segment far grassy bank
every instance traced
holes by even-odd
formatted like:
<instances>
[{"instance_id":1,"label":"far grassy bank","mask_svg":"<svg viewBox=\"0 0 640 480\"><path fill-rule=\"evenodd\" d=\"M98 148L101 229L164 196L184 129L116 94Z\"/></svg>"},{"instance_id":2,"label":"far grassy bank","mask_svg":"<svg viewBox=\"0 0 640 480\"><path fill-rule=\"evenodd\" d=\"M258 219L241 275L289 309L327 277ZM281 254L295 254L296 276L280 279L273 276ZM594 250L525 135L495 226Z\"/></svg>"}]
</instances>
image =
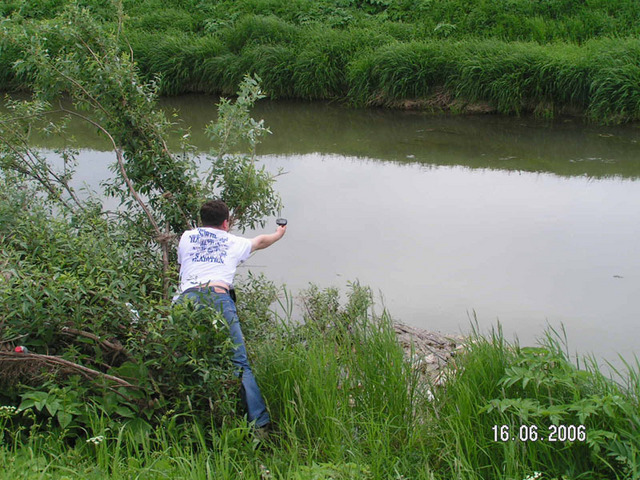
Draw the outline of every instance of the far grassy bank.
<instances>
[{"instance_id":1,"label":"far grassy bank","mask_svg":"<svg viewBox=\"0 0 640 480\"><path fill-rule=\"evenodd\" d=\"M529 112L548 117L563 113L580 114L595 122L614 123L640 120L640 48L639 31L640 6L635 2L562 1L544 2L472 2L415 0L294 2L248 0L241 2L190 1L164 1L122 2L120 34L123 51L131 51L146 79L158 77L160 93L167 95L195 92L231 94L246 73L258 73L270 98L337 100L360 106L381 106L441 111L518 114ZM67 0L14 1L4 4L3 36L0 45L0 88L12 90L23 87L25 71L15 75L10 66L25 53L15 39L23 28L32 36L40 35L53 53L59 49L55 29L48 20L71 2ZM118 1L111 5L93 1L80 2L105 23L118 26Z\"/></svg>"}]
</instances>

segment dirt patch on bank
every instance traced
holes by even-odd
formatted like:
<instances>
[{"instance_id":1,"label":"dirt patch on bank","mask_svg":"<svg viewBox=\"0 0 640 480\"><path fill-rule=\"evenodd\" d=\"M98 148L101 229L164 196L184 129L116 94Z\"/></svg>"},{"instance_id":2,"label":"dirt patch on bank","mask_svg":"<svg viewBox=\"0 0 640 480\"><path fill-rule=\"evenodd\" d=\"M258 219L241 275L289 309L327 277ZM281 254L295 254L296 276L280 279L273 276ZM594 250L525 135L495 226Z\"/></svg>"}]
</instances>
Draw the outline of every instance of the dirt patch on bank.
<instances>
[{"instance_id":1,"label":"dirt patch on bank","mask_svg":"<svg viewBox=\"0 0 640 480\"><path fill-rule=\"evenodd\" d=\"M448 112L458 114L493 114L498 113L498 109L494 106L487 102L471 102L456 98L449 92L440 89L428 97L398 100L385 100L383 95L370 102L368 106L373 106L412 111L423 111L437 113L441 113Z\"/></svg>"},{"instance_id":2,"label":"dirt patch on bank","mask_svg":"<svg viewBox=\"0 0 640 480\"><path fill-rule=\"evenodd\" d=\"M435 91L430 97L398 100L384 100L382 95L368 105L373 106L410 111L437 113L450 113L464 115L485 115L501 113L498 108L489 102L479 101L469 101L455 97L449 92L442 89ZM561 116L584 118L585 114L584 108L574 105L557 105L549 101L531 101L522 103L516 111L502 113L514 115L531 114L541 118L555 118Z\"/></svg>"}]
</instances>

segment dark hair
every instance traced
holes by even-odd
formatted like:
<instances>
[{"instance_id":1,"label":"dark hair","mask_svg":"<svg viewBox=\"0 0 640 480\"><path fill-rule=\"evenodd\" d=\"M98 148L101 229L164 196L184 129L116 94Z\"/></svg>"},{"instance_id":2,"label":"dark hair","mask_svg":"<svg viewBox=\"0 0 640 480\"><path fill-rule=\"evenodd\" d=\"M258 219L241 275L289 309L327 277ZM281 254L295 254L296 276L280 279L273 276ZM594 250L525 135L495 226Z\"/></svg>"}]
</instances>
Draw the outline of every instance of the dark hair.
<instances>
[{"instance_id":1,"label":"dark hair","mask_svg":"<svg viewBox=\"0 0 640 480\"><path fill-rule=\"evenodd\" d=\"M200 216L203 226L208 227L220 227L224 221L229 219L229 210L226 204L221 200L208 200L200 207Z\"/></svg>"}]
</instances>

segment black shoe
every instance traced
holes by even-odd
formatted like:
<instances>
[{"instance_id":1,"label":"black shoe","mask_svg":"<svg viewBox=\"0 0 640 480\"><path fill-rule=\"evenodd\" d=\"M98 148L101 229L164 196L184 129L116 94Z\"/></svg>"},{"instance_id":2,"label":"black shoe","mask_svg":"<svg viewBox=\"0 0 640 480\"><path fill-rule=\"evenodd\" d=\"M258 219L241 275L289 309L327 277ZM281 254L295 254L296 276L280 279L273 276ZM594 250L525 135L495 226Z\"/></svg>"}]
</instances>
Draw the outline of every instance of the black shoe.
<instances>
[{"instance_id":1,"label":"black shoe","mask_svg":"<svg viewBox=\"0 0 640 480\"><path fill-rule=\"evenodd\" d=\"M260 427L256 427L254 430L253 434L255 439L260 442L266 441L269 437L270 432L272 428L271 423L269 422L264 425Z\"/></svg>"}]
</instances>

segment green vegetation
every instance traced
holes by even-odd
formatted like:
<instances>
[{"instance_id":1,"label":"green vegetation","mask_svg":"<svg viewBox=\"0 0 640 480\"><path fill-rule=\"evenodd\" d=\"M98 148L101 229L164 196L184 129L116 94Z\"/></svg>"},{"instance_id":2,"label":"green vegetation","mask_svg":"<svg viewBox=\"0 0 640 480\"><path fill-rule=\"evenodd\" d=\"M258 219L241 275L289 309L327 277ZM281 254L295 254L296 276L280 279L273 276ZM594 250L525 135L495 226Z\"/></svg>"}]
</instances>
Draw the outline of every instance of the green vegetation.
<instances>
[{"instance_id":1,"label":"green vegetation","mask_svg":"<svg viewBox=\"0 0 640 480\"><path fill-rule=\"evenodd\" d=\"M15 67L34 97L11 105L11 112L0 118L0 364L0 478L86 478L347 479L640 478L640 365L618 375L620 384L604 377L591 363L581 370L570 364L559 343L550 336L538 349L506 344L499 332L488 338L476 335L448 370L444 385L421 380L414 361L398 344L388 313L375 308L370 289L354 283L342 302L338 290L312 287L304 294L305 314L301 322L292 321L289 297L265 278L249 276L239 288L239 309L258 378L272 414L274 430L268 439L257 438L237 402L238 384L230 369L227 328L216 311L171 305L169 286L177 280L173 258L176 234L196 219L193 209L209 191L229 202L239 228L262 222L279 204L270 176L254 167L255 148L266 127L249 116L249 108L261 95L257 79L244 77L236 101L221 100L217 120L206 127L213 145L205 178L198 177L188 131L178 155L164 146L172 126L156 107L157 84L141 80L129 54L119 48L120 32L101 24L79 8L41 26L38 34L13 37L29 53ZM66 127L69 116L82 119L108 139L114 151L114 177L105 192L120 200L118 211L106 212L101 204L71 187L76 153ZM58 167L29 141L35 130L66 140ZM66 93L73 108L51 101ZM351 48L337 41L313 48ZM278 299L285 313L277 316L270 308ZM54 11L62 2L51 1L46 7ZM385 4L370 2L366 8L378 9ZM55 52L45 49L47 43L58 44Z\"/></svg>"},{"instance_id":2,"label":"green vegetation","mask_svg":"<svg viewBox=\"0 0 640 480\"><path fill-rule=\"evenodd\" d=\"M3 245L1 294L4 309L0 318L1 345L20 343L46 356L24 359L12 352L0 352L6 395L20 396L38 411L47 410L63 429L82 429L88 426L80 407L96 393L78 385L76 375L97 380L104 393L95 406L102 415L148 420L171 404L177 411L222 418L221 412L234 411L233 391L238 389L230 369L228 335L218 312L188 305L172 307L168 301L171 285L176 283L175 251L178 235L195 223L200 204L213 195L226 201L232 210L231 223L241 229L263 223L266 215L273 215L281 201L273 189L273 176L255 165L255 146L268 129L249 116L249 108L262 96L257 80L245 77L234 102L224 99L218 104L218 119L205 127L213 148L206 159L210 167L200 174L198 158L185 132L179 154L168 151L167 139L173 127L158 107L154 84L141 81L132 59L118 50L118 33L103 29L85 10L70 10L48 27L61 46L56 56L48 54L39 37L20 38L30 55L15 66L28 79L33 95L29 100L10 102L9 111L0 118L0 164L2 184L1 239ZM107 212L93 196L84 196L71 185L77 153L67 126L71 117L83 120L108 140L114 153L113 177L104 184L105 194L120 201L116 212ZM58 137L65 145L57 151L61 166L30 142L33 131ZM140 317L148 320L152 328L139 329ZM51 102L65 94L69 100L56 106ZM25 384L38 388L25 394Z\"/></svg>"},{"instance_id":3,"label":"green vegetation","mask_svg":"<svg viewBox=\"0 0 640 480\"><path fill-rule=\"evenodd\" d=\"M532 2L528 0L471 1L451 0L242 0L168 0L114 1L84 0L77 2L103 23L119 27L121 48L132 53L146 79L158 78L161 94L172 95L188 92L232 94L245 75L258 73L269 96L276 98L344 100L355 105L378 105L460 111L496 111L509 114L532 112L546 117L565 112L581 112L592 121L614 123L640 119L639 64L640 4L631 0L549 0ZM15 89L26 87L24 78L11 72L11 65L25 53L15 33L24 30L31 36L42 30L74 0L11 0L0 6L4 19L0 44L0 88ZM51 52L60 47L55 34L48 31L45 44Z\"/></svg>"}]
</instances>

